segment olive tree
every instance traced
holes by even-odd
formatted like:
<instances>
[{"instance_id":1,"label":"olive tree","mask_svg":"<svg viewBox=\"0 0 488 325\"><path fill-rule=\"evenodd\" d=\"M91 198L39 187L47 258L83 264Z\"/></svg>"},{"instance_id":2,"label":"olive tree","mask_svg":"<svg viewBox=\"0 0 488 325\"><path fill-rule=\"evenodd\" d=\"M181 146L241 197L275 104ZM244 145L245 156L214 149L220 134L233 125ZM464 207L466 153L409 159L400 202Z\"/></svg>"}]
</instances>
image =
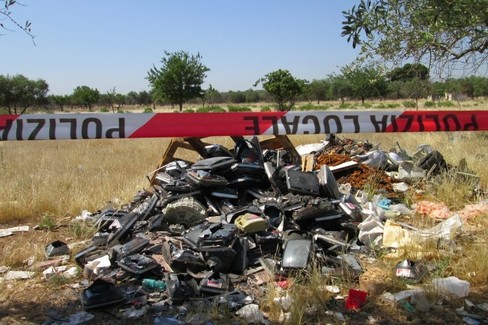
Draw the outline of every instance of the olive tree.
<instances>
[{"instance_id":1,"label":"olive tree","mask_svg":"<svg viewBox=\"0 0 488 325\"><path fill-rule=\"evenodd\" d=\"M331 97L336 99L340 99L341 103L343 105L347 97L353 96L353 88L351 82L342 75L337 75L335 74L328 77L331 84L330 93Z\"/></svg>"},{"instance_id":2,"label":"olive tree","mask_svg":"<svg viewBox=\"0 0 488 325\"><path fill-rule=\"evenodd\" d=\"M344 76L351 84L353 96L360 98L364 105L365 98L370 98L374 97L381 98L387 94L387 86L386 79L380 68L370 64L368 65L363 65L357 62L355 62L342 68L341 71Z\"/></svg>"},{"instance_id":3,"label":"olive tree","mask_svg":"<svg viewBox=\"0 0 488 325\"><path fill-rule=\"evenodd\" d=\"M40 79L36 80L31 80L21 74L13 76L6 76L0 75L0 106L6 107L8 114L24 114L28 108L45 100L49 87L45 80Z\"/></svg>"},{"instance_id":4,"label":"olive tree","mask_svg":"<svg viewBox=\"0 0 488 325\"><path fill-rule=\"evenodd\" d=\"M324 79L320 80L314 80L311 82L306 86L308 98L311 102L313 100L317 102L317 104L320 104L320 101L324 101L327 99L327 95L329 94L331 86L330 82L327 80Z\"/></svg>"},{"instance_id":5,"label":"olive tree","mask_svg":"<svg viewBox=\"0 0 488 325\"><path fill-rule=\"evenodd\" d=\"M409 81L415 79L425 80L429 79L429 71L427 67L421 64L417 63L412 64L408 63L403 66L395 68L390 72L387 75L390 81L405 81L403 82Z\"/></svg>"},{"instance_id":6,"label":"olive tree","mask_svg":"<svg viewBox=\"0 0 488 325\"><path fill-rule=\"evenodd\" d=\"M353 6L350 10L342 12L345 18L342 29L342 35L346 37L353 47L360 46L363 54L380 56L384 61L393 63L397 66L406 61L421 62L426 64L431 70L439 75L449 74L456 68L461 68L467 73L472 73L485 66L488 55L488 39L487 16L488 0L360 0L357 6Z\"/></svg>"},{"instance_id":7,"label":"olive tree","mask_svg":"<svg viewBox=\"0 0 488 325\"><path fill-rule=\"evenodd\" d=\"M83 106L87 108L91 111L94 104L98 103L98 102L100 98L100 93L97 89L93 89L85 85L83 86L79 86L75 88L73 93L71 97L72 97L73 104Z\"/></svg>"},{"instance_id":8,"label":"olive tree","mask_svg":"<svg viewBox=\"0 0 488 325\"><path fill-rule=\"evenodd\" d=\"M292 76L288 70L279 69L270 73L266 74L264 78L259 79L254 85L255 86L262 82L263 88L273 97L277 104L279 111L283 111L290 110L296 102L299 96L303 93L304 87L307 83L305 80L298 79Z\"/></svg>"},{"instance_id":9,"label":"olive tree","mask_svg":"<svg viewBox=\"0 0 488 325\"><path fill-rule=\"evenodd\" d=\"M154 66L149 70L147 78L151 85L154 101L161 101L168 100L173 104L178 104L181 112L184 103L191 99L204 97L204 92L202 86L206 77L206 72L211 70L201 63L202 58L200 54L194 55L187 53L189 52L181 51L172 53L165 51L165 56L161 60L162 66L158 68Z\"/></svg>"}]
</instances>

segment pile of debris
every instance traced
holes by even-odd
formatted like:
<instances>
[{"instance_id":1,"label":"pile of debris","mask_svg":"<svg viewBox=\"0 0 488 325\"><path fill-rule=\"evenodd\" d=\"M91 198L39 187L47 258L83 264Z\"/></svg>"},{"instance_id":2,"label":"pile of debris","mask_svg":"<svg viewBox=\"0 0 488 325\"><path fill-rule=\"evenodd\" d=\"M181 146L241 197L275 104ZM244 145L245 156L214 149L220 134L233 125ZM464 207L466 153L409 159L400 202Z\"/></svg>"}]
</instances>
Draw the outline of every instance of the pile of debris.
<instances>
[{"instance_id":1,"label":"pile of debris","mask_svg":"<svg viewBox=\"0 0 488 325\"><path fill-rule=\"evenodd\" d=\"M383 225L386 213L412 213L402 204L393 200L397 196L389 194L405 191L410 181L438 172L448 167L441 154L424 145L412 157L403 150L384 152L368 144L332 137L318 145L297 147L303 161L294 161L289 153L280 149L262 149L257 137L237 142L231 150L219 145L206 145L207 157L193 163L177 159L162 166L155 172L150 189L139 192L132 202L121 209L105 209L89 216L97 230L89 246L76 254L74 258L91 284L82 291L81 302L85 309L125 305L123 317L134 319L153 311L163 325L165 317L183 323L192 323L186 314L175 308L183 303L200 304L223 303L251 323L265 322L251 290L271 279L283 281L298 271L318 266L323 274L353 274L358 277L363 271L358 256L368 251L387 229ZM384 192L370 203L362 189L371 175L380 175ZM392 242L400 238L389 234Z\"/></svg>"}]
</instances>

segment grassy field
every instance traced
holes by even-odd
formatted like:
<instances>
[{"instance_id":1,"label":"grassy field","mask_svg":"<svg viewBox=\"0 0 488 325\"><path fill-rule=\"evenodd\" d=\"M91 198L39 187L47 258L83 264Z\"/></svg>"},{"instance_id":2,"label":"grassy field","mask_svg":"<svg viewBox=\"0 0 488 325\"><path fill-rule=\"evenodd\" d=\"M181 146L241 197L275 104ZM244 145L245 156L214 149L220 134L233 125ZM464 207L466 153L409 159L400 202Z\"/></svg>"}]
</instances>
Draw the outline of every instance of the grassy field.
<instances>
[{"instance_id":1,"label":"grassy field","mask_svg":"<svg viewBox=\"0 0 488 325\"><path fill-rule=\"evenodd\" d=\"M102 208L107 204L117 205L129 202L137 191L150 185L146 175L155 169L170 139L132 139L130 140L95 140L81 141L77 140L21 142L0 142L0 224L24 222L28 220L37 221L46 216L61 217L72 217L80 214L82 210L95 211ZM428 144L441 152L449 164L458 165L460 158L465 158L469 168L480 176L483 187L488 183L487 155L485 150L488 146L488 134L477 132L466 132L462 133L427 133L339 135L339 136L365 140L378 145L386 151L397 143L412 154L420 144ZM325 137L318 135L298 135L289 137L295 145L319 142ZM231 140L226 138L207 139L207 141L231 145ZM182 158L198 159L189 152L182 151Z\"/></svg>"},{"instance_id":2,"label":"grassy field","mask_svg":"<svg viewBox=\"0 0 488 325\"><path fill-rule=\"evenodd\" d=\"M0 264L24 269L29 258L42 259L44 245L56 239L80 240L90 238L90 229L68 226L62 230L53 230L60 225L66 225L84 210L94 212L109 205L116 206L130 202L136 192L150 185L146 176L156 168L171 139L133 139L129 140L70 140L62 141L0 142L0 228L26 224L42 224L44 231L18 235L1 239ZM450 165L457 166L461 159L465 158L469 169L480 178L480 193L486 193L488 185L488 157L486 153L488 146L488 132L472 132L438 133L356 134L342 134L338 137L366 140L387 151L397 144L412 154L420 144L428 144L441 153ZM438 276L454 275L471 281L474 297L486 298L488 278L488 250L485 245L488 240L488 215L482 215L466 221L464 239L458 243L461 253L452 255L432 254L429 260L443 267L436 270ZM351 279L326 279L316 272L312 272L307 279L301 279L290 293L297 302L294 306L291 323L299 323L308 317L308 323L313 324L313 319L322 315L307 316L305 310L312 304L322 305L331 295L324 295L321 284L337 284L344 290L354 285ZM427 196L432 201L443 202L454 210L460 209L466 204L486 199L483 195L471 196L469 191L460 184L446 180L433 189ZM324 135L298 135L289 137L294 145L320 142ZM0 304L8 302L8 297L13 294L13 289L0 284ZM35 283L36 288L47 288L53 292L61 290L64 286L40 281ZM206 138L209 143L220 143L228 147L233 145L229 137ZM274 305L264 298L263 307L272 316L278 316ZM396 262L383 257L377 264L384 269L391 269ZM405 284L389 279L389 290L400 290L405 288ZM180 150L177 156L184 159L194 160L198 158L195 154ZM24 313L28 313L31 298L26 295L17 302L25 307ZM366 311L378 312L384 307L371 303ZM417 258L416 252L403 252L402 257ZM488 109L485 102L480 106L474 105L465 109ZM432 221L410 219L409 223L424 224ZM45 292L34 299L42 301ZM270 288L269 295L271 301L273 293ZM391 312L390 308L383 312Z\"/></svg>"}]
</instances>

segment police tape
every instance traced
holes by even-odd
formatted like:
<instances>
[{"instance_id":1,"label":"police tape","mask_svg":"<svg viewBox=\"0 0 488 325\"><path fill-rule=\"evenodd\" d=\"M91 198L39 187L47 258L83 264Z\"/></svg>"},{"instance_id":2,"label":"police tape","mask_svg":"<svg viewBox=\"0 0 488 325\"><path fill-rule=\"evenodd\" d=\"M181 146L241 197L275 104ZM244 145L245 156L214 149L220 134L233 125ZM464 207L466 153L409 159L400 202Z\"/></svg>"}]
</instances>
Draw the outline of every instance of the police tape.
<instances>
[{"instance_id":1,"label":"police tape","mask_svg":"<svg viewBox=\"0 0 488 325\"><path fill-rule=\"evenodd\" d=\"M101 113L85 114L58 114L0 115L0 141L17 140L43 140L78 139L184 137L275 135L315 134L410 132L469 131L488 131L488 111L479 110L471 111L352 111L260 112L210 113L148 113L134 114L130 113L114 114Z\"/></svg>"}]
</instances>

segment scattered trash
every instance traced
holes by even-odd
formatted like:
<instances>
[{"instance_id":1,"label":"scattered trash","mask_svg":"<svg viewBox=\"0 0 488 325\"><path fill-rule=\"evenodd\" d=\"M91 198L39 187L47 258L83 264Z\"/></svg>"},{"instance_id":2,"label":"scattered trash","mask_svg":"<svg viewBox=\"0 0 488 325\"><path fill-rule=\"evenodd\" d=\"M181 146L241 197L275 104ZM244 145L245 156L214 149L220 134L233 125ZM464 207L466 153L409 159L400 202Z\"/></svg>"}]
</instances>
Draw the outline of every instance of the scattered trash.
<instances>
[{"instance_id":1,"label":"scattered trash","mask_svg":"<svg viewBox=\"0 0 488 325\"><path fill-rule=\"evenodd\" d=\"M386 301L400 304L408 311L427 312L432 307L421 289L409 290L392 294L385 291L384 280L393 275L387 273L375 278L371 268L364 269L359 255L371 253L373 248L395 249L409 245L423 246L427 244L452 241L461 231L462 220L458 214L451 215L430 229L418 229L400 221L400 216L410 216L416 211L427 213L427 205L418 205L415 210L408 208L400 199L415 181L441 172L448 167L440 153L427 146L420 147L412 156L397 145L394 151L385 152L367 142L339 139L334 136L322 143L296 148L303 161L284 149L264 149L256 137L249 139L236 139L235 147L230 149L217 145L207 145L198 149L202 158L194 163L173 158L158 167L150 181L152 187L137 193L133 200L119 209L108 208L94 213L84 211L75 220L92 223L97 232L74 257L86 280L80 303L85 309L118 306L121 318L133 320L149 316L154 317L154 324L209 323L207 319L196 314L188 315L189 302L202 304L206 308L213 304L225 304L247 323L264 324L269 323L253 297L240 289L254 285L261 286L272 282L280 293L273 300L281 309L284 320L295 302L286 292L294 284L291 275L309 270L314 263L323 274L337 276L347 274L359 280L360 290L350 289L345 299L345 309L355 311L363 307L368 297L379 296ZM70 254L70 248L59 240L46 246L46 256L53 261L42 264L44 278L56 275L76 276L78 268L69 268L55 256ZM428 270L420 261L402 260L396 266L393 274L413 283L421 282ZM434 285L459 297L469 294L469 283L446 278L435 280ZM362 190L373 179L378 181L378 192L372 197ZM324 289L335 294L340 294L340 287L328 285ZM340 321L345 321L342 313L330 311ZM262 295L263 287L257 290Z\"/></svg>"},{"instance_id":2,"label":"scattered trash","mask_svg":"<svg viewBox=\"0 0 488 325\"><path fill-rule=\"evenodd\" d=\"M85 311L81 311L79 312L74 314L67 317L62 318L62 319L47 323L47 322L42 323L44 324L57 325L78 325L87 324L87 323L95 318L95 315L89 313Z\"/></svg>"},{"instance_id":3,"label":"scattered trash","mask_svg":"<svg viewBox=\"0 0 488 325\"><path fill-rule=\"evenodd\" d=\"M68 245L61 241L58 240L53 242L46 246L45 253L46 257L51 257L56 256L65 255L69 254L70 251Z\"/></svg>"},{"instance_id":4,"label":"scattered trash","mask_svg":"<svg viewBox=\"0 0 488 325\"><path fill-rule=\"evenodd\" d=\"M388 247L397 248L411 245L414 246L424 246L430 243L435 243L440 240L449 241L455 238L455 237L461 230L462 222L459 215L454 215L448 219L429 229L418 229L411 226L402 224L389 220L385 221L383 236L383 246Z\"/></svg>"},{"instance_id":5,"label":"scattered trash","mask_svg":"<svg viewBox=\"0 0 488 325\"><path fill-rule=\"evenodd\" d=\"M421 312L428 312L431 308L431 304L427 298L427 297L424 292L418 292L413 294L411 298L411 302L414 306L416 311Z\"/></svg>"},{"instance_id":6,"label":"scattered trash","mask_svg":"<svg viewBox=\"0 0 488 325\"><path fill-rule=\"evenodd\" d=\"M19 232L24 232L29 231L29 226L21 226L17 227L12 227L10 228L0 229L0 238L3 237L12 236L14 233Z\"/></svg>"},{"instance_id":7,"label":"scattered trash","mask_svg":"<svg viewBox=\"0 0 488 325\"><path fill-rule=\"evenodd\" d=\"M83 307L87 309L96 308L117 304L127 300L125 295L120 288L116 287L114 284L100 279L96 279L88 288L84 290L82 295L81 300Z\"/></svg>"},{"instance_id":8,"label":"scattered trash","mask_svg":"<svg viewBox=\"0 0 488 325\"><path fill-rule=\"evenodd\" d=\"M453 295L457 297L462 298L468 296L470 291L470 282L462 280L454 276L444 278L437 278L432 280L432 283L437 290L444 293Z\"/></svg>"},{"instance_id":9,"label":"scattered trash","mask_svg":"<svg viewBox=\"0 0 488 325\"><path fill-rule=\"evenodd\" d=\"M148 289L153 290L162 291L166 290L166 283L163 281L156 280L152 279L143 279L142 282L142 286Z\"/></svg>"},{"instance_id":10,"label":"scattered trash","mask_svg":"<svg viewBox=\"0 0 488 325\"><path fill-rule=\"evenodd\" d=\"M359 290L354 289L350 289L347 297L345 303L345 308L349 310L359 310L365 304L367 296L367 292Z\"/></svg>"},{"instance_id":11,"label":"scattered trash","mask_svg":"<svg viewBox=\"0 0 488 325\"><path fill-rule=\"evenodd\" d=\"M395 268L395 274L396 276L407 280L413 283L416 283L420 282L427 272L427 268L420 262L415 262L407 259L398 263Z\"/></svg>"},{"instance_id":12,"label":"scattered trash","mask_svg":"<svg viewBox=\"0 0 488 325\"><path fill-rule=\"evenodd\" d=\"M328 292L334 293L338 293L340 292L340 288L338 286L332 285L326 285L325 288Z\"/></svg>"},{"instance_id":13,"label":"scattered trash","mask_svg":"<svg viewBox=\"0 0 488 325\"><path fill-rule=\"evenodd\" d=\"M35 272L23 271L8 271L4 277L5 280L24 280L32 278L35 274Z\"/></svg>"},{"instance_id":14,"label":"scattered trash","mask_svg":"<svg viewBox=\"0 0 488 325\"><path fill-rule=\"evenodd\" d=\"M265 319L263 314L259 309L259 305L255 304L249 304L239 309L239 310L235 313L243 319L249 324L268 324L268 323Z\"/></svg>"}]
</instances>

